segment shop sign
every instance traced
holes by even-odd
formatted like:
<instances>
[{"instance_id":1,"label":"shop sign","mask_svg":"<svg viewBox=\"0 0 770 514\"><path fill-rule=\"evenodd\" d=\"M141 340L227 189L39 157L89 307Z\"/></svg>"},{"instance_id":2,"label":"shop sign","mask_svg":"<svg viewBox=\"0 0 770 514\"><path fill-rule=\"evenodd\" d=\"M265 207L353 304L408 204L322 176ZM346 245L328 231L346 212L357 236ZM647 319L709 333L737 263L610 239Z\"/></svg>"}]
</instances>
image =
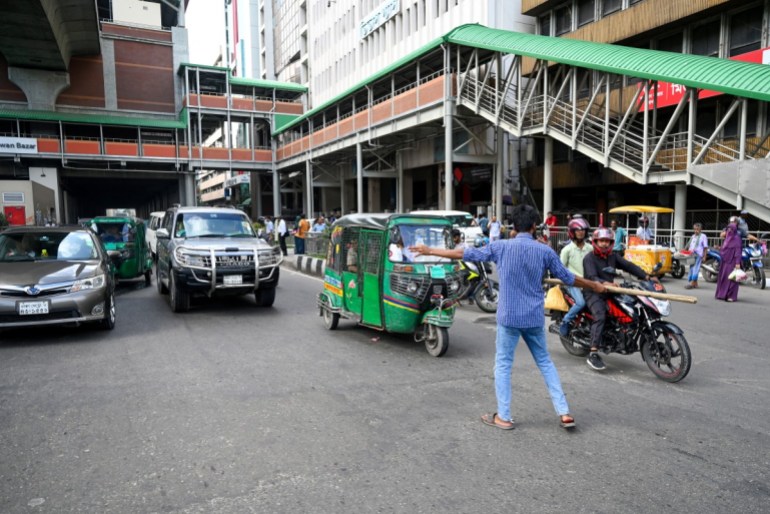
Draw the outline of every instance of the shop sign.
<instances>
[{"instance_id":1,"label":"shop sign","mask_svg":"<svg viewBox=\"0 0 770 514\"><path fill-rule=\"evenodd\" d=\"M363 39L376 30L394 16L400 11L400 0L387 0L375 8L377 9L364 18L360 23L360 38Z\"/></svg>"},{"instance_id":2,"label":"shop sign","mask_svg":"<svg viewBox=\"0 0 770 514\"><path fill-rule=\"evenodd\" d=\"M243 184L250 184L250 174L239 174L241 175L236 175L230 178L226 179L225 184L224 184L226 188L231 188L238 185Z\"/></svg>"},{"instance_id":3,"label":"shop sign","mask_svg":"<svg viewBox=\"0 0 770 514\"><path fill-rule=\"evenodd\" d=\"M38 154L37 139L35 138L5 137L0 137L0 153L27 154Z\"/></svg>"}]
</instances>

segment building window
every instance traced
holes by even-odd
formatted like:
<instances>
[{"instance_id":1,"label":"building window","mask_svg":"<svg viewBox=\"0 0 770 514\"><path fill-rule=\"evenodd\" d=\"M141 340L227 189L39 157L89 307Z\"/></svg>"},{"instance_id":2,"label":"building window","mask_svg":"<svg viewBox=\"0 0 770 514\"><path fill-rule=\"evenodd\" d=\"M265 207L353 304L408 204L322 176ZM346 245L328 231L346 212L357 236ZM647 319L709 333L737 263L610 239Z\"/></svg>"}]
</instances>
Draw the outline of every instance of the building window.
<instances>
[{"instance_id":1,"label":"building window","mask_svg":"<svg viewBox=\"0 0 770 514\"><path fill-rule=\"evenodd\" d=\"M657 50L681 53L683 44L683 37L681 32L664 38L659 39L657 43Z\"/></svg>"},{"instance_id":2,"label":"building window","mask_svg":"<svg viewBox=\"0 0 770 514\"><path fill-rule=\"evenodd\" d=\"M551 15L552 14L548 13L538 18L540 27L539 33L540 35L551 36Z\"/></svg>"},{"instance_id":3,"label":"building window","mask_svg":"<svg viewBox=\"0 0 770 514\"><path fill-rule=\"evenodd\" d=\"M720 30L720 21L716 20L712 22L694 27L692 31L692 53L698 55L718 57L719 52Z\"/></svg>"},{"instance_id":4,"label":"building window","mask_svg":"<svg viewBox=\"0 0 770 514\"><path fill-rule=\"evenodd\" d=\"M762 25L763 15L762 6L733 15L730 20L730 57L743 54L760 48L762 31Z\"/></svg>"},{"instance_id":5,"label":"building window","mask_svg":"<svg viewBox=\"0 0 770 514\"><path fill-rule=\"evenodd\" d=\"M558 36L566 33L572 31L572 7L570 3L555 10L555 35Z\"/></svg>"},{"instance_id":6,"label":"building window","mask_svg":"<svg viewBox=\"0 0 770 514\"><path fill-rule=\"evenodd\" d=\"M577 21L578 27L585 25L594 21L595 19L595 0L578 0L577 5L577 14L578 12Z\"/></svg>"},{"instance_id":7,"label":"building window","mask_svg":"<svg viewBox=\"0 0 770 514\"><path fill-rule=\"evenodd\" d=\"M617 11L621 10L622 6L622 0L603 0L602 7L602 16L606 16Z\"/></svg>"}]
</instances>

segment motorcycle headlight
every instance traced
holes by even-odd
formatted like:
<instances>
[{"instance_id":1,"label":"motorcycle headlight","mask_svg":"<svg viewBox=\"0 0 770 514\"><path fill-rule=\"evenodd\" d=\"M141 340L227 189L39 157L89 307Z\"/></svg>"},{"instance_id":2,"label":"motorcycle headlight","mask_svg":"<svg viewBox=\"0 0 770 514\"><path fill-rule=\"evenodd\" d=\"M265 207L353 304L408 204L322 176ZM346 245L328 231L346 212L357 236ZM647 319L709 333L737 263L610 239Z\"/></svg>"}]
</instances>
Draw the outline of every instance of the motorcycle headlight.
<instances>
[{"instance_id":1,"label":"motorcycle headlight","mask_svg":"<svg viewBox=\"0 0 770 514\"><path fill-rule=\"evenodd\" d=\"M75 292L83 290L99 289L105 286L106 281L104 275L97 275L97 276L85 279L75 281L70 289L70 292Z\"/></svg>"}]
</instances>

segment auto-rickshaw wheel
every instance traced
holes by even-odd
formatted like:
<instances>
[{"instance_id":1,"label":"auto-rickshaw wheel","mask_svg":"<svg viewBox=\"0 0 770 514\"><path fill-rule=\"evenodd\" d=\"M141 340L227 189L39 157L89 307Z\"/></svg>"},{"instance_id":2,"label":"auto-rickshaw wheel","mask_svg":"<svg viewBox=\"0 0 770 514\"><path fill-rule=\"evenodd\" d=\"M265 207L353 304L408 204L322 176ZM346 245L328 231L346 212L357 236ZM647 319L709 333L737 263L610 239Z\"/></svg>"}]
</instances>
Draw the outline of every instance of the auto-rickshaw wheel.
<instances>
[{"instance_id":1,"label":"auto-rickshaw wheel","mask_svg":"<svg viewBox=\"0 0 770 514\"><path fill-rule=\"evenodd\" d=\"M431 356L439 357L445 354L449 346L449 338L448 329L443 327L438 327L427 323L424 327L424 342L426 349Z\"/></svg>"},{"instance_id":2,"label":"auto-rickshaw wheel","mask_svg":"<svg viewBox=\"0 0 770 514\"><path fill-rule=\"evenodd\" d=\"M151 270L146 270L144 274L145 284L145 285L149 287L151 284L152 279L151 278L151 274L152 274Z\"/></svg>"},{"instance_id":3,"label":"auto-rickshaw wheel","mask_svg":"<svg viewBox=\"0 0 770 514\"><path fill-rule=\"evenodd\" d=\"M334 313L328 308L322 306L322 313L325 327L329 330L334 330L337 328L340 317L340 313Z\"/></svg>"}]
</instances>

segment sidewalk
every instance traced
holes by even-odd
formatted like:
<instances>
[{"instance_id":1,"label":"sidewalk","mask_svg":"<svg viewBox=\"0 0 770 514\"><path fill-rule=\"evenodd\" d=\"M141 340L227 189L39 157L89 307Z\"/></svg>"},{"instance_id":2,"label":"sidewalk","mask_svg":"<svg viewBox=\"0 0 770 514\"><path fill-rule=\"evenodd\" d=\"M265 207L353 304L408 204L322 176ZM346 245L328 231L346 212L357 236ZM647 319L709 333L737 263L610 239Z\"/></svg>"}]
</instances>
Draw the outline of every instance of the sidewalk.
<instances>
[{"instance_id":1,"label":"sidewalk","mask_svg":"<svg viewBox=\"0 0 770 514\"><path fill-rule=\"evenodd\" d=\"M317 276L324 276L325 260L317 258L310 257L306 255L298 255L291 254L285 256L281 266L307 274Z\"/></svg>"}]
</instances>

